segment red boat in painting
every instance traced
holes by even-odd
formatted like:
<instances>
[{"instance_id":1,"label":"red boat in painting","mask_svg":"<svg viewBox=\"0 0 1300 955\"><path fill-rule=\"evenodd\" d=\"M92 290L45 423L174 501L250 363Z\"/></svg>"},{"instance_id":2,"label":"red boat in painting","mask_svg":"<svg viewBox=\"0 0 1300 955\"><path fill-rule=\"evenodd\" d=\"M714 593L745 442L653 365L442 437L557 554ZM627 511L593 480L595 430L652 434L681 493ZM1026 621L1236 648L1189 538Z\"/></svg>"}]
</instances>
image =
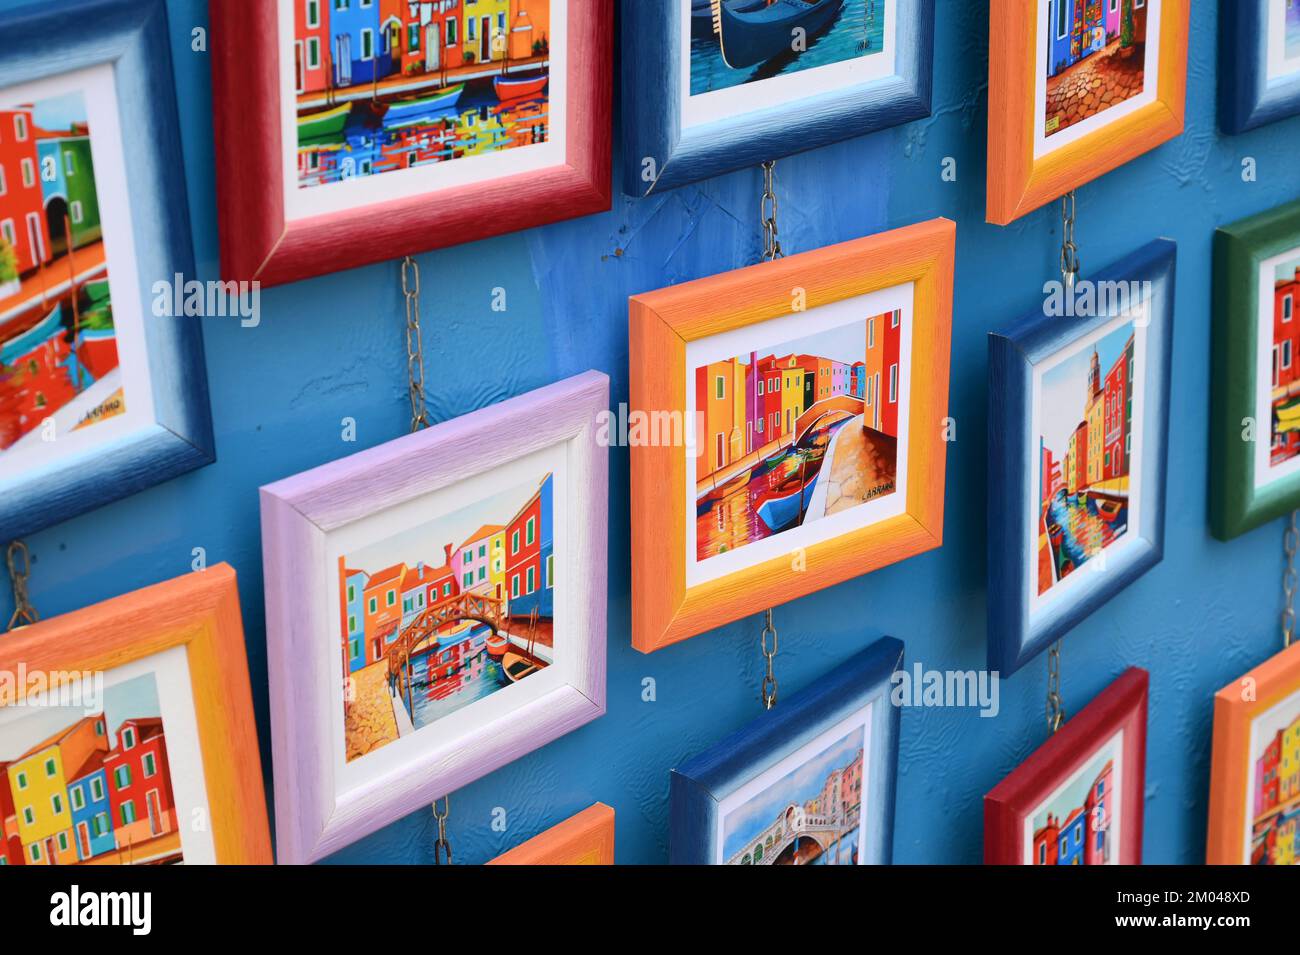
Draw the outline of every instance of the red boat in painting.
<instances>
[{"instance_id":1,"label":"red boat in painting","mask_svg":"<svg viewBox=\"0 0 1300 955\"><path fill-rule=\"evenodd\" d=\"M548 72L539 74L521 77L510 77L500 76L494 77L494 89L499 101L503 103L533 97L539 95L545 87L549 78Z\"/></svg>"}]
</instances>

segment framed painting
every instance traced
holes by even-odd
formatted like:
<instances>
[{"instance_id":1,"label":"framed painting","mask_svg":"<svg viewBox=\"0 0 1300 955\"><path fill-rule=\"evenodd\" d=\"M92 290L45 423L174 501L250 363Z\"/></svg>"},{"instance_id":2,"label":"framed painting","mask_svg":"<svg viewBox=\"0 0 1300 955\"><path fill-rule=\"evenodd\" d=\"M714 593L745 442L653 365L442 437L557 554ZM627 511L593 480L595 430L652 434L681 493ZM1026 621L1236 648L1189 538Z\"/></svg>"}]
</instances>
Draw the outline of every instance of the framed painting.
<instances>
[{"instance_id":1,"label":"framed painting","mask_svg":"<svg viewBox=\"0 0 1300 955\"><path fill-rule=\"evenodd\" d=\"M1297 310L1300 300L1300 200L1217 229L1214 240L1214 324L1212 358L1212 406L1210 492L1211 528L1216 537L1227 540L1300 507L1300 364Z\"/></svg>"},{"instance_id":2,"label":"framed painting","mask_svg":"<svg viewBox=\"0 0 1300 955\"><path fill-rule=\"evenodd\" d=\"M1300 3L1295 0L1225 0L1220 6L1221 55L1220 126L1226 133L1235 134L1300 113Z\"/></svg>"},{"instance_id":3,"label":"framed painting","mask_svg":"<svg viewBox=\"0 0 1300 955\"><path fill-rule=\"evenodd\" d=\"M251 5L240 0L209 0L222 276L279 284L606 210L610 204L613 0L285 0Z\"/></svg>"},{"instance_id":4,"label":"framed painting","mask_svg":"<svg viewBox=\"0 0 1300 955\"><path fill-rule=\"evenodd\" d=\"M938 219L633 297L630 301L631 464L632 644L644 653L941 545L955 228L950 220Z\"/></svg>"},{"instance_id":5,"label":"framed painting","mask_svg":"<svg viewBox=\"0 0 1300 955\"><path fill-rule=\"evenodd\" d=\"M1161 560L1163 554L1169 399L1176 245L1160 238L1066 292L1058 281L1046 284L1044 305L1004 332L989 335L988 627L990 668L1008 676Z\"/></svg>"},{"instance_id":6,"label":"framed painting","mask_svg":"<svg viewBox=\"0 0 1300 955\"><path fill-rule=\"evenodd\" d=\"M0 47L0 540L15 539L213 461L214 453L200 328L197 321L159 315L158 296L170 301L173 278L194 273L165 8L162 0L82 0L73 3L27 6L0 15L0 34L14 41Z\"/></svg>"},{"instance_id":7,"label":"framed painting","mask_svg":"<svg viewBox=\"0 0 1300 955\"><path fill-rule=\"evenodd\" d=\"M655 3L628 3L622 8L625 160L625 192L642 196L930 115L935 0L780 0L772 5L750 0L663 0Z\"/></svg>"},{"instance_id":8,"label":"framed painting","mask_svg":"<svg viewBox=\"0 0 1300 955\"><path fill-rule=\"evenodd\" d=\"M615 812L612 808L601 803L596 804L488 862L489 865L614 865Z\"/></svg>"},{"instance_id":9,"label":"framed painting","mask_svg":"<svg viewBox=\"0 0 1300 955\"><path fill-rule=\"evenodd\" d=\"M228 565L221 564L8 633L0 644L0 865L270 864L272 855L235 574Z\"/></svg>"},{"instance_id":10,"label":"framed painting","mask_svg":"<svg viewBox=\"0 0 1300 955\"><path fill-rule=\"evenodd\" d=\"M1190 0L992 0L990 18L987 221L1004 225L1183 133L1184 123Z\"/></svg>"},{"instance_id":11,"label":"framed painting","mask_svg":"<svg viewBox=\"0 0 1300 955\"><path fill-rule=\"evenodd\" d=\"M985 863L1002 865L1141 865L1149 674L1140 668L1129 668L984 797Z\"/></svg>"},{"instance_id":12,"label":"framed painting","mask_svg":"<svg viewBox=\"0 0 1300 955\"><path fill-rule=\"evenodd\" d=\"M1215 694L1209 813L1206 862L1212 864L1299 865L1300 857L1300 644L1293 644Z\"/></svg>"},{"instance_id":13,"label":"framed painting","mask_svg":"<svg viewBox=\"0 0 1300 955\"><path fill-rule=\"evenodd\" d=\"M605 708L607 445L597 442L597 418L608 410L608 378L588 372L261 488L279 860L293 864L314 861L602 715Z\"/></svg>"},{"instance_id":14,"label":"framed painting","mask_svg":"<svg viewBox=\"0 0 1300 955\"><path fill-rule=\"evenodd\" d=\"M670 780L670 863L700 865L848 865L891 863L894 807L898 762L899 708L890 702L891 676L902 667L903 644L894 638L883 638L724 740L672 772Z\"/></svg>"}]
</instances>

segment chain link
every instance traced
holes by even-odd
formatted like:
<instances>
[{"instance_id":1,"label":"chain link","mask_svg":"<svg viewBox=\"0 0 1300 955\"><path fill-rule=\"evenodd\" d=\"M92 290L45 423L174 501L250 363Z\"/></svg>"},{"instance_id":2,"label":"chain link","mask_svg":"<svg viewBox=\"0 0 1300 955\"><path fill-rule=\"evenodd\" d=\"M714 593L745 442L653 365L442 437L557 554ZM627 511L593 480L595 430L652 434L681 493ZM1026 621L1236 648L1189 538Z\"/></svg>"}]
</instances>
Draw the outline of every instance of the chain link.
<instances>
[{"instance_id":1,"label":"chain link","mask_svg":"<svg viewBox=\"0 0 1300 955\"><path fill-rule=\"evenodd\" d=\"M1295 633L1296 616L1294 606L1294 600L1297 587L1297 573L1295 565L1297 546L1300 541L1300 531L1297 527L1297 511L1292 511L1288 525L1284 532L1284 549L1286 561L1283 577L1284 606L1282 614L1282 627L1284 648L1290 647Z\"/></svg>"},{"instance_id":2,"label":"chain link","mask_svg":"<svg viewBox=\"0 0 1300 955\"><path fill-rule=\"evenodd\" d=\"M1054 734L1059 728L1065 718L1065 711L1060 691L1060 651L1061 643L1059 640L1049 648L1048 657L1048 671L1046 713L1049 732Z\"/></svg>"},{"instance_id":3,"label":"chain link","mask_svg":"<svg viewBox=\"0 0 1300 955\"><path fill-rule=\"evenodd\" d=\"M1076 205L1075 190L1071 190L1061 198L1062 240L1060 255L1060 267L1063 283L1067 291L1072 292L1081 268L1077 246L1074 239Z\"/></svg>"},{"instance_id":4,"label":"chain link","mask_svg":"<svg viewBox=\"0 0 1300 955\"><path fill-rule=\"evenodd\" d=\"M421 286L419 266L412 257L406 255L401 266L401 287L405 302L406 324L406 345L408 368L408 390L411 408L411 431L415 432L430 425L426 404L419 295Z\"/></svg>"},{"instance_id":5,"label":"chain link","mask_svg":"<svg viewBox=\"0 0 1300 955\"><path fill-rule=\"evenodd\" d=\"M27 588L31 566L30 556L26 544L20 540L14 540L7 547L6 562L13 589L15 609L5 630L10 631L38 622L40 616L29 600Z\"/></svg>"},{"instance_id":6,"label":"chain link","mask_svg":"<svg viewBox=\"0 0 1300 955\"><path fill-rule=\"evenodd\" d=\"M769 160L762 163L764 182L764 189L760 202L760 214L764 235L763 261L771 261L784 256L779 240L777 224L778 202L774 186L774 161Z\"/></svg>"},{"instance_id":7,"label":"chain link","mask_svg":"<svg viewBox=\"0 0 1300 955\"><path fill-rule=\"evenodd\" d=\"M765 674L762 681L760 697L765 709L769 710L773 708L777 701L777 681L774 675L774 661L778 648L778 635L773 623L772 610L767 609L765 619L765 625L760 638L760 646L762 654L765 659ZM771 639L769 648L769 634Z\"/></svg>"},{"instance_id":8,"label":"chain link","mask_svg":"<svg viewBox=\"0 0 1300 955\"><path fill-rule=\"evenodd\" d=\"M437 823L437 837L434 847L434 862L437 866L442 864L445 856L445 864L452 865L452 850L446 834L446 825L450 810L450 798L449 794L443 797L444 808L440 810L436 800L432 805L433 813Z\"/></svg>"}]
</instances>

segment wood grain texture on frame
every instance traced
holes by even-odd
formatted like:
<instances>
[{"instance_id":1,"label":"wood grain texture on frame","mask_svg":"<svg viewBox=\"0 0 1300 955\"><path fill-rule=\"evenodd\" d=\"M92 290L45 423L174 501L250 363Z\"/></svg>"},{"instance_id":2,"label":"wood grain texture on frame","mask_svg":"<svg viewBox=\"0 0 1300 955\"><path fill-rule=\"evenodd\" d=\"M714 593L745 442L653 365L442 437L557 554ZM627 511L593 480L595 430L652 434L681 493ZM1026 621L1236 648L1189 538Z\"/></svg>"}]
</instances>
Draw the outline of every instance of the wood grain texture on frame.
<instances>
[{"instance_id":1,"label":"wood grain texture on frame","mask_svg":"<svg viewBox=\"0 0 1300 955\"><path fill-rule=\"evenodd\" d=\"M222 278L229 280L257 280L267 287L607 210L611 199L611 129L613 0L569 0L566 161L538 171L514 174L466 186L450 187L361 207L287 221L284 197L279 76L279 29L276 3L238 0L209 0L212 41L212 74Z\"/></svg>"},{"instance_id":2,"label":"wood grain texture on frame","mask_svg":"<svg viewBox=\"0 0 1300 955\"><path fill-rule=\"evenodd\" d=\"M1214 704L1206 864L1243 864L1244 833L1253 785L1254 760L1249 749L1251 725L1256 717L1290 695L1300 691L1300 643L1295 643L1216 692Z\"/></svg>"},{"instance_id":3,"label":"wood grain texture on frame","mask_svg":"<svg viewBox=\"0 0 1300 955\"><path fill-rule=\"evenodd\" d=\"M15 672L21 664L28 672L45 671L53 680L72 671L105 672L179 646L186 652L216 860L220 864L270 864L272 856L262 776L235 573L227 564L220 564L11 632L0 641L0 671Z\"/></svg>"},{"instance_id":4,"label":"wood grain texture on frame","mask_svg":"<svg viewBox=\"0 0 1300 955\"><path fill-rule=\"evenodd\" d=\"M1095 756L1100 746L1123 729L1121 829L1118 864L1141 864L1149 677L1147 671L1132 666L1069 720L984 797L984 864L1024 865L1024 820L1063 783Z\"/></svg>"},{"instance_id":5,"label":"wood grain texture on frame","mask_svg":"<svg viewBox=\"0 0 1300 955\"><path fill-rule=\"evenodd\" d=\"M1267 428L1271 437L1272 424L1259 421L1256 386L1260 325L1259 271L1264 261L1300 247L1300 201L1294 201L1217 229L1214 238L1211 435L1209 465L1211 531L1219 540L1229 540L1264 523L1282 517L1300 505L1300 473L1285 474L1256 487L1256 441L1242 440L1246 421L1257 421L1257 429Z\"/></svg>"},{"instance_id":6,"label":"wood grain texture on frame","mask_svg":"<svg viewBox=\"0 0 1300 955\"><path fill-rule=\"evenodd\" d=\"M595 804L486 863L492 865L614 865L615 813L612 808L601 803Z\"/></svg>"},{"instance_id":7,"label":"wood grain texture on frame","mask_svg":"<svg viewBox=\"0 0 1300 955\"><path fill-rule=\"evenodd\" d=\"M1043 39L1037 35L1037 0L991 0L990 18L987 203L986 220L1003 226L1182 133L1184 126L1190 0L1162 0L1156 100L1036 159L1034 155L1034 128L1043 118L1036 111L1035 90L1037 65L1036 50Z\"/></svg>"},{"instance_id":8,"label":"wood grain texture on frame","mask_svg":"<svg viewBox=\"0 0 1300 955\"><path fill-rule=\"evenodd\" d=\"M911 282L914 286L912 360L909 390L908 475L904 513L804 548L805 568L796 573L787 554L690 588L686 587L686 449L668 442L631 448L632 643L636 649L648 652L941 545L946 450L941 421L947 414L955 227L949 219L933 220L630 298L630 408L647 414L678 411L686 422L686 343L791 314L793 288L804 289L807 310Z\"/></svg>"},{"instance_id":9,"label":"wood grain texture on frame","mask_svg":"<svg viewBox=\"0 0 1300 955\"><path fill-rule=\"evenodd\" d=\"M315 861L596 718L605 711L608 449L596 441L597 414L608 410L609 380L603 373L587 372L277 482L261 489L262 538L266 583L267 640L275 777L278 860L293 864ZM404 767L340 792L335 775L336 746L329 708L341 702L336 607L329 603L326 534L350 523L485 472L502 462L566 444L569 482L566 522L571 550L563 572L575 582L572 619L565 633L579 662L575 679L460 737L430 742Z\"/></svg>"}]
</instances>

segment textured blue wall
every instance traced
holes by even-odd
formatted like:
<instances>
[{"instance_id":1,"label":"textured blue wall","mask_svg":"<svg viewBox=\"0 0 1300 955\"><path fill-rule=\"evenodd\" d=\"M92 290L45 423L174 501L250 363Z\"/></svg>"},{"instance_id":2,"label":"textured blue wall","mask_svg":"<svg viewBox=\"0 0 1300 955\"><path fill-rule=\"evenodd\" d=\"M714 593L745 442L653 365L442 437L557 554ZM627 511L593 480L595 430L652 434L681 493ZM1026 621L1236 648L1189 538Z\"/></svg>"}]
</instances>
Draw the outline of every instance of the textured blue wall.
<instances>
[{"instance_id":1,"label":"textured blue wall","mask_svg":"<svg viewBox=\"0 0 1300 955\"><path fill-rule=\"evenodd\" d=\"M1195 862L1203 859L1212 693L1279 648L1281 526L1277 522L1225 545L1210 539L1206 524L1211 235L1215 227L1300 194L1300 118L1232 138L1219 136L1214 118L1217 69L1215 3L1194 4L1185 135L1080 190L1077 234L1086 273L1163 234L1179 241L1165 561L1065 638L1062 669L1065 704L1074 713L1130 663L1152 672L1144 857L1151 862ZM1055 274L1060 235L1055 205L1003 229L983 224L988 26L984 4L938 0L934 118L778 162L782 244L792 254L942 214L959 222L951 393L958 439L949 452L944 548L778 608L778 678L786 692L803 686L883 633L904 639L909 660L940 668L980 668L984 664L986 334L1039 303L1041 283ZM35 560L32 597L45 616L58 614L188 571L194 546L238 568L264 769L271 776L257 486L402 434L408 422L398 268L393 262L264 292L260 328L215 318L204 325L218 452L215 465L29 538ZM610 213L422 256L427 373L433 417L444 420L591 367L611 375L615 403L627 400L626 296L752 263L759 253L759 173L749 170L642 202L617 198ZM454 794L450 833L458 862L479 863L600 799L616 808L619 862L665 861L668 769L759 714L758 616L645 657L629 647L628 455L615 449L611 461L608 715ZM908 863L980 861L983 794L1044 740L1045 661L1037 660L1003 684L1000 717L981 720L973 710L906 710L903 719L895 860ZM207 23L202 0L171 0L173 49L199 277L218 274L208 58L190 51L190 29ZM426 863L432 860L431 814L416 813L336 855L336 861ZM1242 182L1239 163L1248 155L1258 162L1258 182ZM344 416L358 421L358 443L339 440ZM507 289L508 311L491 311L492 288ZM657 702L640 700L644 677L657 680ZM941 161L957 161L957 182L940 181ZM493 808L506 809L508 831L491 831Z\"/></svg>"}]
</instances>

